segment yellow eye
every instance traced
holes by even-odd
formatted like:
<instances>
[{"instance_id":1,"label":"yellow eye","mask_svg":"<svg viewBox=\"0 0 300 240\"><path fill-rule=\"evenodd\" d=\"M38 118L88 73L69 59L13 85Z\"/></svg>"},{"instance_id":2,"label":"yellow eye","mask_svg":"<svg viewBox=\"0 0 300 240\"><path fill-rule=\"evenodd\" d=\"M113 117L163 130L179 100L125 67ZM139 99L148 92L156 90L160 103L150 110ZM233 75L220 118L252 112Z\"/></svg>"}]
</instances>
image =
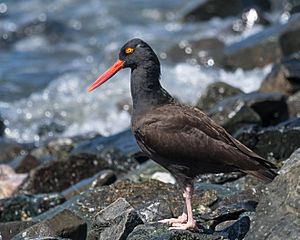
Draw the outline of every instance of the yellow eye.
<instances>
[{"instance_id":1,"label":"yellow eye","mask_svg":"<svg viewBox=\"0 0 300 240\"><path fill-rule=\"evenodd\" d=\"M129 47L125 49L125 53L128 54L130 54L134 52L134 48L131 48Z\"/></svg>"}]
</instances>

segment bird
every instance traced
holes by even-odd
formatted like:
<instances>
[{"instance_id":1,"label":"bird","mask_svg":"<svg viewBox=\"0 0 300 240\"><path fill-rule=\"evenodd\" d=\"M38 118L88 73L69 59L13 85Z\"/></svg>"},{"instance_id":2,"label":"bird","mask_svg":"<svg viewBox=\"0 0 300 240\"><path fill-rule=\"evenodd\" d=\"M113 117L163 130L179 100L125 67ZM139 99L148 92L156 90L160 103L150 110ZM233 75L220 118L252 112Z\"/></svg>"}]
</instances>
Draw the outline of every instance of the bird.
<instances>
[{"instance_id":1,"label":"bird","mask_svg":"<svg viewBox=\"0 0 300 240\"><path fill-rule=\"evenodd\" d=\"M94 82L87 90L91 92L109 79L122 69L131 68L131 79L130 84L132 100L132 106L131 129L142 152L169 171L174 177L183 194L184 203L183 212L178 218L163 219L158 222L170 225L170 229L197 230L197 224L192 211L192 198L194 187L194 181L199 175L207 173L225 173L239 171L254 176L267 183L271 182L276 176L275 166L231 136L225 129L216 123L207 115L199 109L179 103L163 88L160 82L161 73L159 60L153 49L145 42L137 37L128 41L120 50L118 60Z\"/></svg>"}]
</instances>

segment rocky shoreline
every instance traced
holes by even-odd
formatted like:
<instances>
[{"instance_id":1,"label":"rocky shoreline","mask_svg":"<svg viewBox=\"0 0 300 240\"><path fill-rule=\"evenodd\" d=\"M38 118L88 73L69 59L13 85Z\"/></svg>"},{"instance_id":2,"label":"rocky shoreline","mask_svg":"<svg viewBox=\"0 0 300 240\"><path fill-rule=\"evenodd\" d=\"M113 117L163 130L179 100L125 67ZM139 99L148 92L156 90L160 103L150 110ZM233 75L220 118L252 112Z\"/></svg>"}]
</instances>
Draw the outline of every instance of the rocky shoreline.
<instances>
[{"instance_id":1,"label":"rocky shoreline","mask_svg":"<svg viewBox=\"0 0 300 240\"><path fill-rule=\"evenodd\" d=\"M159 219L177 216L181 213L182 200L173 177L161 167L141 153L130 130L126 130L118 134L107 137L94 133L73 137L50 138L43 142L23 144L5 138L4 120L0 119L0 147L1 151L0 162L0 239L64 239L161 240L174 239L178 240L255 239L298 239L300 235L299 213L300 209L299 175L300 169L300 45L294 41L295 36L300 36L300 16L297 12L297 6L292 5L288 12L293 16L284 24L275 24L241 41L227 46L218 39L194 40L183 46L179 44L168 51L168 59L172 62L172 56L180 56L180 61L188 61L195 57L199 64L207 64L208 59L215 59L215 66L229 69L262 67L273 62L273 67L257 92L246 93L225 83L219 82L210 85L198 100L196 106L204 111L236 138L262 156L273 162L279 168L279 176L271 183L266 185L253 178L240 173L202 175L196 180L193 207L198 226L199 232L180 231L168 230L167 226L156 223ZM181 21L203 21L215 16L224 17L248 11L250 6L241 5L244 1L232 1L231 10L223 9L222 15L216 15L217 10L203 16L203 10L211 3L218 10L217 1L204 1L189 12L186 8ZM252 1L260 10L263 17L270 9L278 7L280 1L270 1L270 5L261 5L261 1ZM199 49L203 49L204 55L194 55ZM5 44L0 41L0 47Z\"/></svg>"}]
</instances>

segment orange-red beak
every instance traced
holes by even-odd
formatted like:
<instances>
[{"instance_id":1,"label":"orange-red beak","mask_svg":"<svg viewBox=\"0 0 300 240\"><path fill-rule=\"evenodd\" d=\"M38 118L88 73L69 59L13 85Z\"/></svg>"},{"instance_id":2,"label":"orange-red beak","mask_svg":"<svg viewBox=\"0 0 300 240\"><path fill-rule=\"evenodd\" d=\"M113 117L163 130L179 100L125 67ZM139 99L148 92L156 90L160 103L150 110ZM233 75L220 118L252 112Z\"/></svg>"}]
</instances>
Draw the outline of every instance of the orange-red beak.
<instances>
[{"instance_id":1,"label":"orange-red beak","mask_svg":"<svg viewBox=\"0 0 300 240\"><path fill-rule=\"evenodd\" d=\"M124 67L125 61L118 59L115 64L114 64L98 78L88 89L88 92L90 92L92 91L101 85L112 77L120 70Z\"/></svg>"}]
</instances>

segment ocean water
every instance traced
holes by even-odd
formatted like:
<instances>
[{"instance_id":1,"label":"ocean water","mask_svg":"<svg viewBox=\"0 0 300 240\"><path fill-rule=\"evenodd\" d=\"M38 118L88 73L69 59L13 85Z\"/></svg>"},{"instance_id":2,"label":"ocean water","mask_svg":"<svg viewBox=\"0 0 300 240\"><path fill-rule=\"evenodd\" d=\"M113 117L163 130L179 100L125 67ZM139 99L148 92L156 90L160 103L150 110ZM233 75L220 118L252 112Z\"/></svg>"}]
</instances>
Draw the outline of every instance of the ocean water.
<instances>
[{"instance_id":1,"label":"ocean water","mask_svg":"<svg viewBox=\"0 0 300 240\"><path fill-rule=\"evenodd\" d=\"M272 66L248 71L238 70L231 72L216 68L184 63L173 63L168 60L166 52L171 46L185 40L217 36L228 44L263 29L263 26L254 26L239 36L227 30L237 18L232 17L222 20L217 18L203 23L181 23L180 18L182 10L189 1L185 0L154 0L150 1L140 0L117 1L91 0L28 0L24 1L10 0L0 2L0 37L7 38L10 33L23 32L15 37L8 45L0 49L0 113L7 127L5 131L6 136L21 142L39 141L45 138L58 135L69 136L95 131L105 135L113 134L129 127L130 123L130 115L127 110L119 107L124 102L130 102L129 70L123 70L107 83L91 93L87 93L88 86L117 59L119 48L128 40L134 37L141 38L150 44L161 59L162 67L162 85L172 94L182 101L193 105L208 85L216 81L223 81L240 88L246 92L256 90L265 76L270 70ZM34 35L30 33L30 24L37 26ZM38 26L45 23L47 30L40 32Z\"/></svg>"}]
</instances>

